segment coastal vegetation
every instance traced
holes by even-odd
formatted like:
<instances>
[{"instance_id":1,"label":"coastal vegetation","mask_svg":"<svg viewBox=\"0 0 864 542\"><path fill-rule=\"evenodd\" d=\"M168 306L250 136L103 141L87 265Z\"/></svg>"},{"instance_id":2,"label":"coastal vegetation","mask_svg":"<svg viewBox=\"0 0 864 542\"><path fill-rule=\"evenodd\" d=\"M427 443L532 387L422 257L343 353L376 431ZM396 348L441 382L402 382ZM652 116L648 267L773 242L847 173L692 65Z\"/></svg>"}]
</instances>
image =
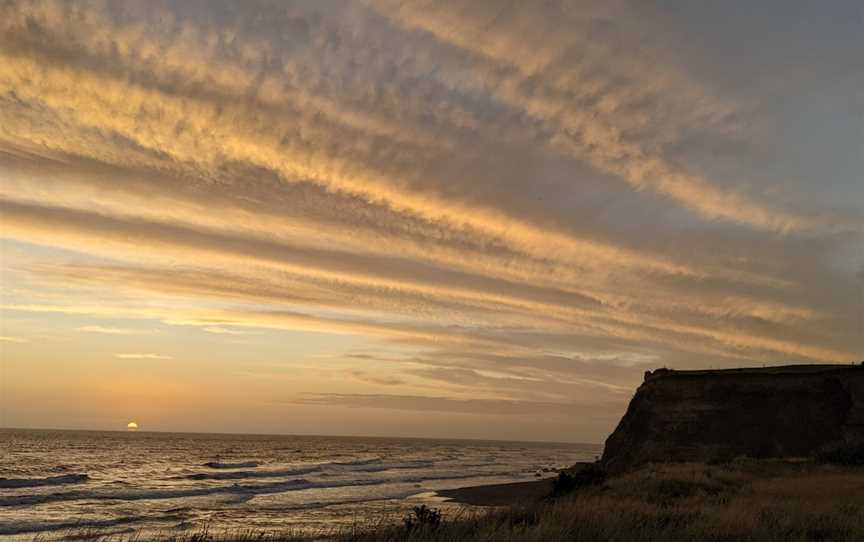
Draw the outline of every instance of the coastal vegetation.
<instances>
[{"instance_id":1,"label":"coastal vegetation","mask_svg":"<svg viewBox=\"0 0 864 542\"><path fill-rule=\"evenodd\" d=\"M470 512L440 517L426 507L409 518L375 518L340 531L310 535L246 533L231 535L220 535L206 532L166 538L162 542L296 542L325 539L337 542L424 542L559 541L706 541L711 542L864 541L864 470L861 466L814 462L737 460L726 464L655 464L587 486L577 488L564 495L482 512ZM112 537L88 532L84 542L110 542Z\"/></svg>"}]
</instances>

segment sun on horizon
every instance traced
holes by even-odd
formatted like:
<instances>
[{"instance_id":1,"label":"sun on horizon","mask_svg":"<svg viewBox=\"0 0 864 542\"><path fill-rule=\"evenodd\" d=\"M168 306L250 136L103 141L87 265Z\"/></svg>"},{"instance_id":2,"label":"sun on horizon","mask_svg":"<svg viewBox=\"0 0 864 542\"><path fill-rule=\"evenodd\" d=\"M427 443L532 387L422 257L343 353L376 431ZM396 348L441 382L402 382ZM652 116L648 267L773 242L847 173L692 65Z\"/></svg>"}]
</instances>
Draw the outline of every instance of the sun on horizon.
<instances>
[{"instance_id":1,"label":"sun on horizon","mask_svg":"<svg viewBox=\"0 0 864 542\"><path fill-rule=\"evenodd\" d=\"M127 431L132 432L138 431L139 427L139 425L134 421L130 421L127 425Z\"/></svg>"}]
</instances>

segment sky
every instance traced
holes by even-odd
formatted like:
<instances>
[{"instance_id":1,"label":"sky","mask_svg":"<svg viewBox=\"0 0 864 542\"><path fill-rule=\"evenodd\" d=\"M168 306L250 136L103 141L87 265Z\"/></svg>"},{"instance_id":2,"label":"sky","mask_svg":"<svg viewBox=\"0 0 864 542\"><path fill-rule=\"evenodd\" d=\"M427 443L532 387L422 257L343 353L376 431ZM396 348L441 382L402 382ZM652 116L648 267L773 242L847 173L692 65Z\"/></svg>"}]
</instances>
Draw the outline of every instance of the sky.
<instances>
[{"instance_id":1,"label":"sky","mask_svg":"<svg viewBox=\"0 0 864 542\"><path fill-rule=\"evenodd\" d=\"M398 436L602 442L618 421L646 370L854 362L864 359L864 9L858 0L693 2L688 0L602 1L403 0L10 2L0 2L0 426L119 430L135 419L142 430Z\"/></svg>"}]
</instances>

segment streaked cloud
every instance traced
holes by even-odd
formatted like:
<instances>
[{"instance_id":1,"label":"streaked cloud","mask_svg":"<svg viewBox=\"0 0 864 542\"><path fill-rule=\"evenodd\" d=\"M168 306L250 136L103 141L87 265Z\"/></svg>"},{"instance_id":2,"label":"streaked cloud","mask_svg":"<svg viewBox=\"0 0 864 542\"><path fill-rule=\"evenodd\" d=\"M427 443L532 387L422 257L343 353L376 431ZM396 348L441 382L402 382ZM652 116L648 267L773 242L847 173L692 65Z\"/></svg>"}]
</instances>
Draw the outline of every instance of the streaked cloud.
<instances>
[{"instance_id":1,"label":"streaked cloud","mask_svg":"<svg viewBox=\"0 0 864 542\"><path fill-rule=\"evenodd\" d=\"M570 416L575 411L586 412L576 403L551 403L524 401L486 399L482 400L473 399L461 400L444 397L426 396L382 395L364 394L307 394L292 401L298 404L341 405L356 408L379 408L401 410L412 410L432 412L451 412L483 415L488 414L504 416L535 416L539 415Z\"/></svg>"},{"instance_id":2,"label":"streaked cloud","mask_svg":"<svg viewBox=\"0 0 864 542\"><path fill-rule=\"evenodd\" d=\"M732 6L611 2L394 1L184 2L21 2L0 5L0 243L7 243L0 305L8 338L63 332L80 359L101 359L106 342L128 341L115 359L174 359L160 352L195 352L194 359L213 359L212 390L235 374L291 375L272 396L311 408L378 411L553 416L576 409L613 422L646 368L849 362L861 358L859 319L864 235L864 192L847 109L860 106L864 75L851 50L864 43L845 21L846 0L822 8L769 2L765 13L801 11L813 22L805 28L786 15L761 29ZM49 365L67 354L34 344L33 359ZM760 43L760 58L741 60L743 43ZM251 387L246 396L271 396ZM239 398L248 415L257 407ZM590 434L605 432L598 420Z\"/></svg>"},{"instance_id":3,"label":"streaked cloud","mask_svg":"<svg viewBox=\"0 0 864 542\"><path fill-rule=\"evenodd\" d=\"M159 354L151 353L117 353L113 356L118 359L139 360L170 360L174 357Z\"/></svg>"},{"instance_id":4,"label":"streaked cloud","mask_svg":"<svg viewBox=\"0 0 864 542\"><path fill-rule=\"evenodd\" d=\"M207 327L203 327L203 331L213 334L236 335L244 335L249 334L246 332L229 328L217 326L211 326Z\"/></svg>"},{"instance_id":5,"label":"streaked cloud","mask_svg":"<svg viewBox=\"0 0 864 542\"><path fill-rule=\"evenodd\" d=\"M77 327L77 331L89 333L96 333L112 335L144 335L152 333L152 330L147 330L128 328L109 327L96 325L89 325L85 326Z\"/></svg>"}]
</instances>

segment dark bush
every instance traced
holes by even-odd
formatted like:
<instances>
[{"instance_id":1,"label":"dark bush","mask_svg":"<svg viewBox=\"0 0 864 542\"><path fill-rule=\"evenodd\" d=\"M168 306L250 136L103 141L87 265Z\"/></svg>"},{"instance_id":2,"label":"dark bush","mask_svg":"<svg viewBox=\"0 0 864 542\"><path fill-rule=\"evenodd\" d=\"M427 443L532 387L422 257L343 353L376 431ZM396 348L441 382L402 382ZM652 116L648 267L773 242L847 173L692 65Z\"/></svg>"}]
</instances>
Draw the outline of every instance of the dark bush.
<instances>
[{"instance_id":1,"label":"dark bush","mask_svg":"<svg viewBox=\"0 0 864 542\"><path fill-rule=\"evenodd\" d=\"M821 463L826 463L842 465L864 465L864 445L841 445L823 451L816 456L816 460Z\"/></svg>"},{"instance_id":2,"label":"dark bush","mask_svg":"<svg viewBox=\"0 0 864 542\"><path fill-rule=\"evenodd\" d=\"M507 518L511 527L528 527L536 525L540 522L540 511L536 508L512 508L507 515Z\"/></svg>"},{"instance_id":3,"label":"dark bush","mask_svg":"<svg viewBox=\"0 0 864 542\"><path fill-rule=\"evenodd\" d=\"M662 499L679 499L695 496L703 486L697 482L687 480L671 479L666 479L657 481L654 489L658 497Z\"/></svg>"},{"instance_id":4,"label":"dark bush","mask_svg":"<svg viewBox=\"0 0 864 542\"><path fill-rule=\"evenodd\" d=\"M606 478L606 473L596 464L587 464L577 471L562 471L553 482L553 488L550 497L555 498L569 493L581 487L585 487L602 483Z\"/></svg>"},{"instance_id":5,"label":"dark bush","mask_svg":"<svg viewBox=\"0 0 864 542\"><path fill-rule=\"evenodd\" d=\"M558 477L553 482L553 488L551 496L556 497L572 492L577 486L577 484L574 476L566 472L563 471L558 474Z\"/></svg>"},{"instance_id":6,"label":"dark bush","mask_svg":"<svg viewBox=\"0 0 864 542\"><path fill-rule=\"evenodd\" d=\"M402 519L406 530L410 532L416 528L435 529L440 526L442 519L442 515L440 510L430 508L425 505L421 505L413 508L412 512L407 515Z\"/></svg>"},{"instance_id":7,"label":"dark bush","mask_svg":"<svg viewBox=\"0 0 864 542\"><path fill-rule=\"evenodd\" d=\"M723 451L721 452L717 452L706 461L707 465L715 466L722 465L727 465L734 462L736 458L734 454L728 451Z\"/></svg>"}]
</instances>

